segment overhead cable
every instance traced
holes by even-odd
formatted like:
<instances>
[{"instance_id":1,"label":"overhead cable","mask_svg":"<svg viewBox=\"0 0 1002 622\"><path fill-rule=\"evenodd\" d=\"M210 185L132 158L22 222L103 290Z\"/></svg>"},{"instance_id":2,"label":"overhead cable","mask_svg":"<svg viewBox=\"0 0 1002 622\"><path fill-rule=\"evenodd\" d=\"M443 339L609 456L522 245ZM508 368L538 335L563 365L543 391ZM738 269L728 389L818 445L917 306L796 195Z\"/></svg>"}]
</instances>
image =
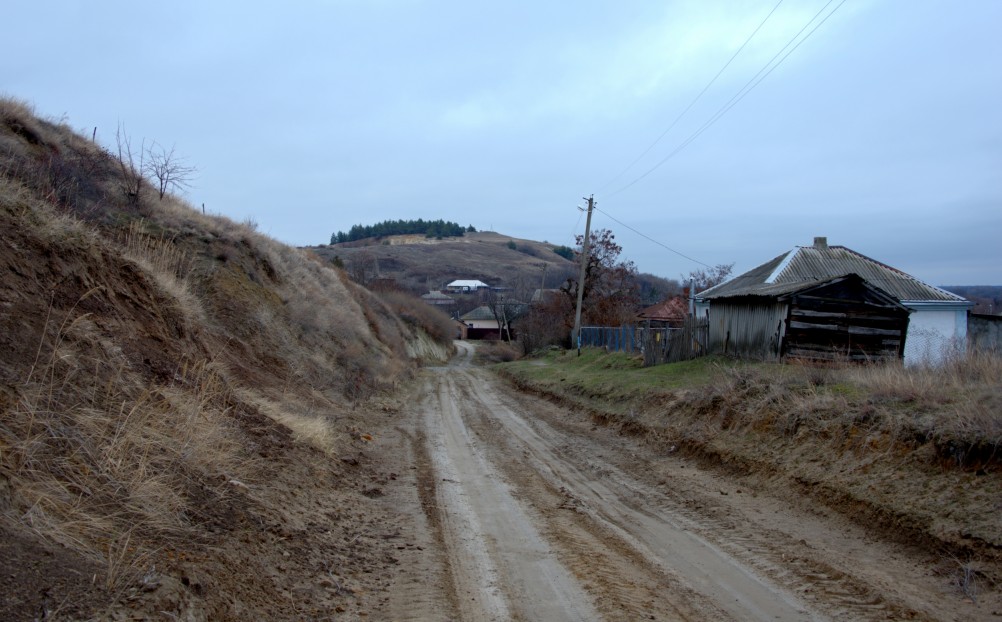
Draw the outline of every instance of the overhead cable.
<instances>
[{"instance_id":1,"label":"overhead cable","mask_svg":"<svg viewBox=\"0 0 1002 622\"><path fill-rule=\"evenodd\" d=\"M593 210L600 212L610 219L631 231L652 242L681 257L698 264L711 268L712 266L699 260L686 255L658 241L617 219L607 212L596 207Z\"/></svg>"},{"instance_id":2,"label":"overhead cable","mask_svg":"<svg viewBox=\"0 0 1002 622\"><path fill-rule=\"evenodd\" d=\"M620 172L599 189L600 192L611 185L628 171L653 149L679 122L710 88L766 23L784 1L780 0L716 74L664 131L641 153Z\"/></svg>"},{"instance_id":3,"label":"overhead cable","mask_svg":"<svg viewBox=\"0 0 1002 622\"><path fill-rule=\"evenodd\" d=\"M730 110L784 61L847 1L843 0L807 33L804 37L797 41L800 36L835 0L829 0L815 16L811 18L797 34L785 45L726 103L698 129L666 156L644 173L614 192L609 196L614 196L633 186L680 152L697 138ZM791 48L777 62L776 60L787 48Z\"/></svg>"}]
</instances>

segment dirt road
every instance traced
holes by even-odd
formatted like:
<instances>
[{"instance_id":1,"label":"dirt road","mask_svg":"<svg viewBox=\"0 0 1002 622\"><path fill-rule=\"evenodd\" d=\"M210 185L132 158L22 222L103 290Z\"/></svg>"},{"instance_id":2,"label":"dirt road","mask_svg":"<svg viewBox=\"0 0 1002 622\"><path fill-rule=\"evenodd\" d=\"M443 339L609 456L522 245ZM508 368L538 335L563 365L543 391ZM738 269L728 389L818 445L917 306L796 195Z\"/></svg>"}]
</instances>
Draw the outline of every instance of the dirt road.
<instances>
[{"instance_id":1,"label":"dirt road","mask_svg":"<svg viewBox=\"0 0 1002 622\"><path fill-rule=\"evenodd\" d=\"M883 542L835 516L797 507L796 502L761 492L740 479L713 474L677 456L648 450L591 422L587 418L538 399L516 394L487 371L472 366L472 347L460 342L460 355L447 367L429 369L389 452L405 470L387 500L416 518L402 529L401 575L391 590L387 614L397 620L782 620L991 619L992 614L967 599L926 560L901 546Z\"/></svg>"}]
</instances>

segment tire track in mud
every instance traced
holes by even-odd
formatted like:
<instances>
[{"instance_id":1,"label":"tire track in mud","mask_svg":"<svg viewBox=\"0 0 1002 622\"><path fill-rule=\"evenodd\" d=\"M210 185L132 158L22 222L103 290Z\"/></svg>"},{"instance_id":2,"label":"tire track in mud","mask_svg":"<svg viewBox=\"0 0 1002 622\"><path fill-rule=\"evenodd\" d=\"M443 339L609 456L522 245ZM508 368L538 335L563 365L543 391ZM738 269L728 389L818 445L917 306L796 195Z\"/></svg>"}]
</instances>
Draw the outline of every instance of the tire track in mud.
<instances>
[{"instance_id":1,"label":"tire track in mud","mask_svg":"<svg viewBox=\"0 0 1002 622\"><path fill-rule=\"evenodd\" d=\"M729 618L724 612L683 584L678 577L665 572L622 541L603 524L584 513L574 496L564 488L555 485L552 477L542 477L529 454L522 446L512 442L504 427L495 417L485 415L488 411L469 384L465 382L457 384L466 408L466 424L482 443L495 449L499 454L494 461L517 490L519 500L528 507L540 529L557 550L561 560L590 594L604 619L653 619L671 621L723 620Z\"/></svg>"},{"instance_id":2,"label":"tire track in mud","mask_svg":"<svg viewBox=\"0 0 1002 622\"><path fill-rule=\"evenodd\" d=\"M436 508L452 570L453 590L462 620L599 620L586 592L575 582L534 527L534 522L524 511L482 452L464 424L456 389L449 371L439 370L432 373L419 410L423 413L428 449L436 484Z\"/></svg>"},{"instance_id":3,"label":"tire track in mud","mask_svg":"<svg viewBox=\"0 0 1002 622\"><path fill-rule=\"evenodd\" d=\"M886 547L871 554L868 539L790 512L777 502L724 491L729 481L686 466L684 459L651 453L590 427L585 417L531 396L507 394L491 373L470 367L470 350L464 350L452 366L427 370L420 400L414 401L423 435L424 475L419 476L422 505L448 560L453 614L464 620L512 619L805 620L982 619L943 599L917 565ZM541 561L561 577L563 596L547 597L538 587L552 578L538 568ZM584 603L591 609L570 612Z\"/></svg>"},{"instance_id":4,"label":"tire track in mud","mask_svg":"<svg viewBox=\"0 0 1002 622\"><path fill-rule=\"evenodd\" d=\"M573 489L589 491L581 503L598 521L606 521L624 527L628 535L618 534L633 545L660 559L667 559L670 550L651 551L649 538L634 538L645 519L674 524L675 528L701 538L712 548L781 586L814 609L817 616L857 620L914 619L942 619L931 602L917 608L878 592L869 576L853 576L811 556L806 542L792 540L788 534L756 525L743 524L726 514L726 506L714 504L711 496L694 504L692 498L655 489L633 478L603 459L580 455L571 444L549 442L545 439L561 439L565 435L539 418L527 418L518 414L530 397L516 401L502 397L496 388L479 391L488 412L494 413L506 430L519 439L521 446L532 448L522 456L537 463L535 470L559 481L579 481L583 484ZM612 486L597 487L587 483L587 478L597 476ZM628 512L611 514L600 509L612 505L627 508Z\"/></svg>"},{"instance_id":5,"label":"tire track in mud","mask_svg":"<svg viewBox=\"0 0 1002 622\"><path fill-rule=\"evenodd\" d=\"M602 594L601 602L614 601L601 610L610 618L629 611L628 617L646 617L656 611L656 619L819 620L790 591L769 584L705 540L644 505L634 504L634 496L645 491L612 466L591 461L576 464L560 449L562 434L535 420L543 433L537 433L527 420L503 402L487 376L469 374L461 377L467 387L463 398L475 402L484 422L469 418L468 425L486 435L493 427L496 445L508 444L502 453L518 453L522 459L505 470L525 491L525 497L536 496L535 507L544 508L548 502L540 498L540 489L562 487L575 501L577 515L585 519L573 527L579 536L558 535L553 514L546 516L548 528L571 545L561 551L568 557L582 556L583 563L573 565L581 581ZM595 557L599 545L619 560L618 570L608 573L588 559ZM580 532L598 533L590 548L580 552ZM624 487L635 495L617 493L616 487Z\"/></svg>"},{"instance_id":6,"label":"tire track in mud","mask_svg":"<svg viewBox=\"0 0 1002 622\"><path fill-rule=\"evenodd\" d=\"M397 425L386 436L393 445L385 449L384 464L392 464L398 473L392 485L386 487L386 502L398 510L406 508L409 519L402 522L396 537L398 544L396 553L401 571L394 579L388 602L380 614L382 619L390 619L400 622L452 621L459 618L459 609L453 589L452 568L445 556L446 544L437 508L435 480L423 430Z\"/></svg>"}]
</instances>

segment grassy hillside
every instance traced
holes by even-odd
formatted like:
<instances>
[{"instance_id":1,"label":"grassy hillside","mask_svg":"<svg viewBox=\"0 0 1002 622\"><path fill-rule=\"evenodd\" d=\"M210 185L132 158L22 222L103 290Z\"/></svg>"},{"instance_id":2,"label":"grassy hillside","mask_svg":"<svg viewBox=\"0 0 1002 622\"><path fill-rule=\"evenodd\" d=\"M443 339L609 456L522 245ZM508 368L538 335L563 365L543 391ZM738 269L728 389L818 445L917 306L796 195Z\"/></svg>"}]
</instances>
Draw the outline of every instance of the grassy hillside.
<instances>
[{"instance_id":1,"label":"grassy hillside","mask_svg":"<svg viewBox=\"0 0 1002 622\"><path fill-rule=\"evenodd\" d=\"M414 372L418 355L446 357L451 334L446 319L421 305L378 298L314 256L280 244L228 219L205 216L171 195L161 198L148 183L129 193L128 168L114 155L63 125L37 118L25 103L0 98L0 350L0 587L5 595L0 614L2 619L108 616L119 609L184 613L195 609L214 619L240 619L235 603L259 603L255 616L275 606L297 572L270 579L258 552L279 534L291 546L311 514L336 511L337 498L309 499L288 496L294 483L315 480L327 490L353 486L336 459L365 442L366 410ZM317 572L317 560L306 554L294 556L300 575ZM318 612L335 607L326 597L317 601ZM334 520L323 538L338 538ZM344 508L360 501L345 492ZM211 583L220 589L211 600L206 590Z\"/></svg>"},{"instance_id":2,"label":"grassy hillside","mask_svg":"<svg viewBox=\"0 0 1002 622\"><path fill-rule=\"evenodd\" d=\"M404 290L419 294L442 289L446 283L458 279L477 279L492 285L510 288L518 298L529 299L536 288L557 289L569 277L578 278L578 264L554 252L555 244L516 238L493 232L466 233L462 238L433 239L422 235L389 236L327 246L311 247L311 251L328 261L340 260L353 279L359 282L369 282L375 279L388 279ZM681 292L681 287L677 281L645 273L635 275L640 297L638 310Z\"/></svg>"},{"instance_id":3,"label":"grassy hillside","mask_svg":"<svg viewBox=\"0 0 1002 622\"><path fill-rule=\"evenodd\" d=\"M493 232L475 232L456 238L433 239L422 235L390 236L328 246L312 247L313 251L326 259L341 258L350 273L365 270L368 277L393 278L405 288L418 293L441 289L447 283L456 279L478 279L494 285L538 287L544 282L543 265L546 269L545 280L546 288L555 288L576 270L576 264L553 252L556 245L514 238Z\"/></svg>"}]
</instances>

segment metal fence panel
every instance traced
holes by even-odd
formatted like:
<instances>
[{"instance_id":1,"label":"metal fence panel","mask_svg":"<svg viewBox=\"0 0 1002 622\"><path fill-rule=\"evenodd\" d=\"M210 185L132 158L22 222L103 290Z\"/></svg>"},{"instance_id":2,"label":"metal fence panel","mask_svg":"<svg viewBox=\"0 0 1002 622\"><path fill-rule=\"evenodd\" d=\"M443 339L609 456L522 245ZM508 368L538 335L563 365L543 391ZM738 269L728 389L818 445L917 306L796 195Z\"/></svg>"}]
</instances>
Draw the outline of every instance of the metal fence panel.
<instances>
[{"instance_id":1,"label":"metal fence panel","mask_svg":"<svg viewBox=\"0 0 1002 622\"><path fill-rule=\"evenodd\" d=\"M644 365L648 366L688 360L707 354L709 323L708 318L689 318L681 328L655 328L626 325L619 327L581 327L580 336L582 346L603 348L610 352L642 353L644 357Z\"/></svg>"}]
</instances>

